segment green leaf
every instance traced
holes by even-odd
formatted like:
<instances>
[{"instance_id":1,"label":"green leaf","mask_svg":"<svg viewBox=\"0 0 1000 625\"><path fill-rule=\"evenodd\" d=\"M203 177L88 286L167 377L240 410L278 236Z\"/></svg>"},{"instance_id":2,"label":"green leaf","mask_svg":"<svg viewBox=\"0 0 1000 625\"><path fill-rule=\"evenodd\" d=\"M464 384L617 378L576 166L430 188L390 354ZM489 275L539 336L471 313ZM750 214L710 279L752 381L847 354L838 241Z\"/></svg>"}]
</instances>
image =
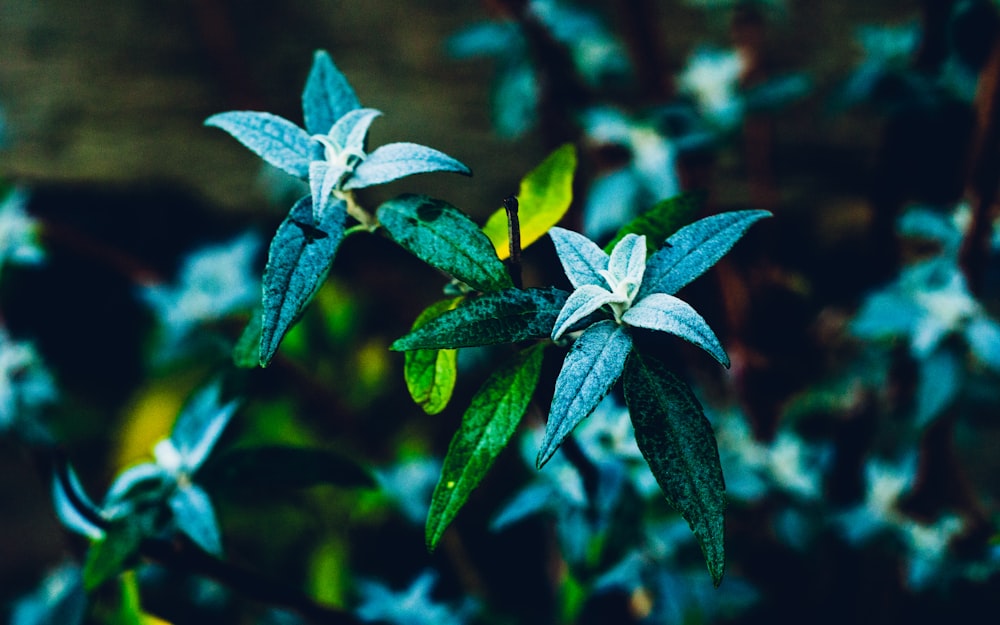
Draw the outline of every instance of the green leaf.
<instances>
[{"instance_id":1,"label":"green leaf","mask_svg":"<svg viewBox=\"0 0 1000 625\"><path fill-rule=\"evenodd\" d=\"M716 442L712 429L697 399L687 385L673 374L658 360L634 351L626 364L624 376L625 395L639 448L670 504L676 508L688 522L701 546L709 571L716 586L720 584L724 573L725 485Z\"/></svg>"},{"instance_id":2,"label":"green leaf","mask_svg":"<svg viewBox=\"0 0 1000 625\"><path fill-rule=\"evenodd\" d=\"M544 435L536 462L539 469L549 460L561 443L581 421L590 415L620 377L627 357L632 348L631 336L624 327L608 319L592 325L577 338L565 359L557 380Z\"/></svg>"},{"instance_id":3,"label":"green leaf","mask_svg":"<svg viewBox=\"0 0 1000 625\"><path fill-rule=\"evenodd\" d=\"M259 305L252 313L244 329L233 348L232 357L234 365L240 368L257 368L260 364L260 346L263 323L263 309Z\"/></svg>"},{"instance_id":4,"label":"green leaf","mask_svg":"<svg viewBox=\"0 0 1000 625\"><path fill-rule=\"evenodd\" d=\"M487 472L500 452L506 447L526 411L538 381L541 368L544 344L537 344L520 353L490 376L473 398L451 443L444 461L441 477L434 491L426 525L426 540L428 548L433 550L448 526Z\"/></svg>"},{"instance_id":5,"label":"green leaf","mask_svg":"<svg viewBox=\"0 0 1000 625\"><path fill-rule=\"evenodd\" d=\"M283 338L315 295L327 275L344 234L344 228L347 217L346 203L341 200L329 205L323 216L323 221L318 224L314 221L311 197L304 197L297 202L279 228L271 244L263 281L263 314L259 361L262 367L269 363Z\"/></svg>"},{"instance_id":6,"label":"green leaf","mask_svg":"<svg viewBox=\"0 0 1000 625\"><path fill-rule=\"evenodd\" d=\"M372 488L375 484L369 472L354 461L339 453L323 449L287 446L266 445L231 449L210 460L198 474L198 481L211 490L222 489L239 490L258 493L263 489L282 491L322 485L331 485L347 488Z\"/></svg>"},{"instance_id":7,"label":"green leaf","mask_svg":"<svg viewBox=\"0 0 1000 625\"><path fill-rule=\"evenodd\" d=\"M507 270L495 253L490 242L475 223L458 209L443 201L424 196L405 194L384 203L376 211L379 221L393 240L422 260L480 291L487 292L500 290L512 286Z\"/></svg>"},{"instance_id":8,"label":"green leaf","mask_svg":"<svg viewBox=\"0 0 1000 625\"><path fill-rule=\"evenodd\" d=\"M647 253L651 254L661 247L665 241L681 227L691 221L698 213L704 202L704 192L689 192L662 200L623 226L604 249L609 255L619 241L628 234L632 233L646 236Z\"/></svg>"},{"instance_id":9,"label":"green leaf","mask_svg":"<svg viewBox=\"0 0 1000 625\"><path fill-rule=\"evenodd\" d=\"M89 593L125 570L137 554L143 537L138 517L130 515L110 522L105 531L104 537L92 542L88 550L83 571L84 587Z\"/></svg>"},{"instance_id":10,"label":"green leaf","mask_svg":"<svg viewBox=\"0 0 1000 625\"><path fill-rule=\"evenodd\" d=\"M539 239L562 219L571 204L573 196L572 184L577 162L576 148L573 144L567 143L555 150L539 165L522 179L517 197L519 206L518 213L522 249ZM499 258L506 259L509 255L509 236L506 210L502 208L491 215L482 229L492 242Z\"/></svg>"},{"instance_id":11,"label":"green leaf","mask_svg":"<svg viewBox=\"0 0 1000 625\"><path fill-rule=\"evenodd\" d=\"M514 288L482 295L474 299L468 299L453 310L444 313L412 332L394 342L389 348L396 351L420 349L443 349L519 342L525 340L549 338L555 321L569 294L557 288L531 288L522 290Z\"/></svg>"},{"instance_id":12,"label":"green leaf","mask_svg":"<svg viewBox=\"0 0 1000 625\"><path fill-rule=\"evenodd\" d=\"M452 395L457 377L457 350L451 349L424 349L405 352L404 376L409 392L416 403L420 405L427 414L437 414L446 407ZM452 309L461 302L462 297L438 302L427 308L416 320L412 329L416 330L441 314Z\"/></svg>"},{"instance_id":13,"label":"green leaf","mask_svg":"<svg viewBox=\"0 0 1000 625\"><path fill-rule=\"evenodd\" d=\"M666 245L651 256L647 263L643 282L637 297L641 298L650 293L659 293L673 294L699 276L725 255L753 223L772 214L765 210L746 210L722 213L701 219L679 230L667 240Z\"/></svg>"}]
</instances>

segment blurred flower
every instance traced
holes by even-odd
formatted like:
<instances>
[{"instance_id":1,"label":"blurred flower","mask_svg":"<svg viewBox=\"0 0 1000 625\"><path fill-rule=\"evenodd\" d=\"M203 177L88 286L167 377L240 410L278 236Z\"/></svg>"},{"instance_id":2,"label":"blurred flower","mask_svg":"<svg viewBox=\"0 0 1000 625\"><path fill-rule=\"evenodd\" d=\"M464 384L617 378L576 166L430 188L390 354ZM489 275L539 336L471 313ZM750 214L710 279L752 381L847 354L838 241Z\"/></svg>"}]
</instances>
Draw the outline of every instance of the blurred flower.
<instances>
[{"instance_id":1,"label":"blurred flower","mask_svg":"<svg viewBox=\"0 0 1000 625\"><path fill-rule=\"evenodd\" d=\"M0 327L0 432L15 430L30 438L45 437L44 428L36 420L42 407L55 401L58 395L52 378L34 347L30 343L13 341L4 329Z\"/></svg>"},{"instance_id":2,"label":"blurred flower","mask_svg":"<svg viewBox=\"0 0 1000 625\"><path fill-rule=\"evenodd\" d=\"M470 621L478 609L477 604L469 598L455 606L437 602L430 596L438 575L427 569L405 591L396 592L380 582L362 580L358 582L357 589L360 601L356 612L361 619L368 621L376 621L393 625L461 625Z\"/></svg>"},{"instance_id":3,"label":"blurred flower","mask_svg":"<svg viewBox=\"0 0 1000 625\"><path fill-rule=\"evenodd\" d=\"M9 625L77 625L83 622L86 609L86 599L80 567L74 563L67 563L59 566L50 572L34 592L20 599L14 604L10 617Z\"/></svg>"},{"instance_id":4,"label":"blurred flower","mask_svg":"<svg viewBox=\"0 0 1000 625\"><path fill-rule=\"evenodd\" d=\"M692 97L699 112L714 125L724 130L732 129L739 123L744 111L744 104L739 92L739 82L745 63L737 51L702 48L692 54L685 69L678 78L678 91Z\"/></svg>"},{"instance_id":5,"label":"blurred flower","mask_svg":"<svg viewBox=\"0 0 1000 625\"><path fill-rule=\"evenodd\" d=\"M28 195L26 191L20 189L16 189L8 194L6 198L0 201L0 272L6 263L23 264L36 264L42 261L44 257L43 251L38 242L38 225L33 219L29 217L25 209Z\"/></svg>"}]
</instances>

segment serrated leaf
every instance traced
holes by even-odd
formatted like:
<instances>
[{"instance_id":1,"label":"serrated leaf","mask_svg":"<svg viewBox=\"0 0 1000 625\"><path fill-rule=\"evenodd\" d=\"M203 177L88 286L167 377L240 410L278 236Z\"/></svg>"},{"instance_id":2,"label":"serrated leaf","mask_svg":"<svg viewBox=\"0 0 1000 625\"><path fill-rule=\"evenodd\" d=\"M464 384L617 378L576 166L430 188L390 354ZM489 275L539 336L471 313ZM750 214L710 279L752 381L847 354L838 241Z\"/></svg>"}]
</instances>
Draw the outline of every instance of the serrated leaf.
<instances>
[{"instance_id":1,"label":"serrated leaf","mask_svg":"<svg viewBox=\"0 0 1000 625\"><path fill-rule=\"evenodd\" d=\"M714 433L697 399L686 384L674 375L659 361L634 351L626 364L624 376L625 395L639 448L670 504L677 509L688 522L702 549L709 571L716 586L721 583L725 566L724 540L725 522L725 484Z\"/></svg>"},{"instance_id":2,"label":"serrated leaf","mask_svg":"<svg viewBox=\"0 0 1000 625\"><path fill-rule=\"evenodd\" d=\"M626 235L632 233L646 236L647 253L652 254L673 234L681 227L689 222L699 211L704 201L704 193L690 192L659 201L650 209L639 215L620 229L615 236L604 248L605 252L610 254L619 241Z\"/></svg>"},{"instance_id":3,"label":"serrated leaf","mask_svg":"<svg viewBox=\"0 0 1000 625\"><path fill-rule=\"evenodd\" d=\"M387 144L379 147L366 156L343 185L343 189L357 189L385 183L414 174L436 172L451 172L471 176L472 172L468 167L456 159L438 150L414 143L402 142Z\"/></svg>"},{"instance_id":4,"label":"serrated leaf","mask_svg":"<svg viewBox=\"0 0 1000 625\"><path fill-rule=\"evenodd\" d=\"M499 290L513 286L505 267L496 255L489 241L475 223L459 210L446 202L420 195L405 194L381 204L376 212L379 221L393 240L422 260L480 291L487 292Z\"/></svg>"},{"instance_id":5,"label":"serrated leaf","mask_svg":"<svg viewBox=\"0 0 1000 625\"><path fill-rule=\"evenodd\" d=\"M269 445L231 449L209 462L198 475L199 482L214 489L231 489L259 493L262 488L281 492L320 485L330 485L346 488L372 488L376 484L368 471L351 459L334 451L314 448Z\"/></svg>"},{"instance_id":6,"label":"serrated leaf","mask_svg":"<svg viewBox=\"0 0 1000 625\"><path fill-rule=\"evenodd\" d=\"M467 300L453 310L444 313L412 332L394 342L389 348L396 351L420 349L444 349L518 342L525 340L549 338L555 321L569 294L557 288L531 288L522 290L513 288L487 294Z\"/></svg>"},{"instance_id":7,"label":"serrated leaf","mask_svg":"<svg viewBox=\"0 0 1000 625\"><path fill-rule=\"evenodd\" d=\"M327 134L336 121L351 111L360 108L360 102L346 78L338 69L326 51L319 50L314 53L314 60L302 96L302 102L305 126L310 134Z\"/></svg>"},{"instance_id":8,"label":"serrated leaf","mask_svg":"<svg viewBox=\"0 0 1000 625\"><path fill-rule=\"evenodd\" d=\"M622 321L631 326L670 333L694 344L706 351L724 366L728 368L730 364L728 356L715 334L706 322L690 305L676 297L662 293L653 293L638 301L622 315Z\"/></svg>"},{"instance_id":9,"label":"serrated leaf","mask_svg":"<svg viewBox=\"0 0 1000 625\"><path fill-rule=\"evenodd\" d=\"M604 288L609 288L607 281L600 272L607 270L610 257L603 250L587 237L573 231L557 227L552 227L549 233L564 271L574 288L579 288L585 285L592 285Z\"/></svg>"},{"instance_id":10,"label":"serrated leaf","mask_svg":"<svg viewBox=\"0 0 1000 625\"><path fill-rule=\"evenodd\" d=\"M539 239L561 220L568 210L573 198L573 178L577 164L576 148L573 144L567 143L556 149L541 163L521 180L518 195L518 218L520 229L520 241L522 249ZM501 208L490 216L482 230L492 241L499 258L506 259L510 255L508 224L506 210Z\"/></svg>"},{"instance_id":11,"label":"serrated leaf","mask_svg":"<svg viewBox=\"0 0 1000 625\"><path fill-rule=\"evenodd\" d=\"M671 294L675 293L703 273L725 255L753 223L772 214L767 210L747 210L722 213L701 219L680 229L666 241L665 246L651 256L647 263L644 280L638 298L655 292Z\"/></svg>"},{"instance_id":12,"label":"serrated leaf","mask_svg":"<svg viewBox=\"0 0 1000 625\"><path fill-rule=\"evenodd\" d=\"M208 553L218 556L222 555L221 539L217 521L211 501L206 492L199 486L195 484L188 484L177 487L168 502L171 509L178 529L186 535L196 544Z\"/></svg>"},{"instance_id":13,"label":"serrated leaf","mask_svg":"<svg viewBox=\"0 0 1000 625\"><path fill-rule=\"evenodd\" d=\"M548 461L562 442L582 420L590 415L620 377L627 357L632 348L631 336L624 327L608 319L591 325L577 338L565 359L557 380L544 435L536 462L539 469Z\"/></svg>"},{"instance_id":14,"label":"serrated leaf","mask_svg":"<svg viewBox=\"0 0 1000 625\"><path fill-rule=\"evenodd\" d=\"M216 380L196 392L187 402L176 419L170 435L170 439L183 462L185 469L193 472L202 464L215 445L239 404L235 401L223 402L221 381Z\"/></svg>"},{"instance_id":15,"label":"serrated leaf","mask_svg":"<svg viewBox=\"0 0 1000 625\"><path fill-rule=\"evenodd\" d=\"M538 344L523 351L491 375L473 398L463 417L462 423L452 440L445 458L440 479L434 491L426 525L426 540L428 548L433 550L446 529L492 465L497 456L507 445L526 411L537 384L541 368L544 345Z\"/></svg>"},{"instance_id":16,"label":"serrated leaf","mask_svg":"<svg viewBox=\"0 0 1000 625\"><path fill-rule=\"evenodd\" d=\"M411 350L404 353L404 377L411 397L428 414L437 414L446 407L452 395L457 378L457 350L451 349L439 350ZM415 321L412 329L415 330L459 304L463 298L455 298L438 302L427 308Z\"/></svg>"},{"instance_id":17,"label":"serrated leaf","mask_svg":"<svg viewBox=\"0 0 1000 625\"><path fill-rule=\"evenodd\" d=\"M103 538L93 541L88 550L83 571L84 588L88 591L93 591L125 570L138 553L143 536L137 517L127 516L109 523Z\"/></svg>"},{"instance_id":18,"label":"serrated leaf","mask_svg":"<svg viewBox=\"0 0 1000 625\"><path fill-rule=\"evenodd\" d=\"M346 205L342 200L330 204L318 225L314 220L311 197L304 197L297 202L279 228L271 244L263 281L263 314L259 361L262 367L269 363L283 338L318 291L327 275L343 237L347 216Z\"/></svg>"},{"instance_id":19,"label":"serrated leaf","mask_svg":"<svg viewBox=\"0 0 1000 625\"><path fill-rule=\"evenodd\" d=\"M284 118L269 113L249 111L231 111L213 115L204 121L205 125L217 127L227 132L266 161L288 173L301 179L307 179L309 172L309 165L315 144L314 140L300 127Z\"/></svg>"}]
</instances>

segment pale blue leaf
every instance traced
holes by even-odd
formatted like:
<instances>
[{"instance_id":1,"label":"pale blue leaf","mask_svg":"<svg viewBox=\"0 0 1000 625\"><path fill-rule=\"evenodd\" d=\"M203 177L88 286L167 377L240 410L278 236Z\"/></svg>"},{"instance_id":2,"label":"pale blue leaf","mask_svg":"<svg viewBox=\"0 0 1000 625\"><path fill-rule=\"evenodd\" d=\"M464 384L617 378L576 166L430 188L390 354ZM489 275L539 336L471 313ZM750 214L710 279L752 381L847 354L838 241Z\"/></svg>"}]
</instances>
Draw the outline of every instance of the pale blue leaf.
<instances>
[{"instance_id":1,"label":"pale blue leaf","mask_svg":"<svg viewBox=\"0 0 1000 625\"><path fill-rule=\"evenodd\" d=\"M271 244L263 281L263 302L264 308L260 352L260 364L265 367L269 363L284 336L296 321L319 289L326 277L343 236L347 216L346 205L342 200L330 205L318 223L314 220L311 197L299 199L279 228Z\"/></svg>"},{"instance_id":2,"label":"pale blue leaf","mask_svg":"<svg viewBox=\"0 0 1000 625\"><path fill-rule=\"evenodd\" d=\"M116 517L131 510L133 504L151 499L155 500L161 498L165 494L167 485L174 480L165 468L151 462L136 465L122 472L114 481L106 494L103 507L110 517Z\"/></svg>"},{"instance_id":3,"label":"pale blue leaf","mask_svg":"<svg viewBox=\"0 0 1000 625\"><path fill-rule=\"evenodd\" d=\"M315 222L321 222L333 192L344 175L349 172L349 168L341 163L334 163L327 161L312 161L309 167L309 181L313 210L313 218Z\"/></svg>"},{"instance_id":4,"label":"pale blue leaf","mask_svg":"<svg viewBox=\"0 0 1000 625\"><path fill-rule=\"evenodd\" d=\"M702 348L722 364L728 368L730 363L729 359L718 339L706 322L690 305L676 297L662 293L655 293L639 300L622 315L622 321L631 326L670 333L686 340Z\"/></svg>"},{"instance_id":5,"label":"pale blue leaf","mask_svg":"<svg viewBox=\"0 0 1000 625\"><path fill-rule=\"evenodd\" d=\"M222 555L221 537L213 507L207 493L200 487L194 484L178 487L168 501L172 511L177 528L208 553L218 556Z\"/></svg>"},{"instance_id":6,"label":"pale blue leaf","mask_svg":"<svg viewBox=\"0 0 1000 625\"><path fill-rule=\"evenodd\" d=\"M546 483L529 485L522 490L509 501L494 518L490 525L491 530L497 532L530 516L538 513L549 508L554 504L552 488Z\"/></svg>"},{"instance_id":7,"label":"pale blue leaf","mask_svg":"<svg viewBox=\"0 0 1000 625\"><path fill-rule=\"evenodd\" d=\"M67 563L59 566L49 574L33 592L17 601L11 608L8 625L79 625L83 623L87 608L87 598L84 588L81 568L75 563Z\"/></svg>"},{"instance_id":8,"label":"pale blue leaf","mask_svg":"<svg viewBox=\"0 0 1000 625\"><path fill-rule=\"evenodd\" d=\"M636 209L641 203L640 199L642 195L641 184L635 169L629 166L596 177L589 190L584 209L584 217L583 232L589 237L596 240L610 236L634 216Z\"/></svg>"},{"instance_id":9,"label":"pale blue leaf","mask_svg":"<svg viewBox=\"0 0 1000 625\"><path fill-rule=\"evenodd\" d=\"M574 291L567 300L555 322L551 335L553 340L558 340L567 329L580 320L596 311L606 304L613 303L624 303L624 298L605 289L594 285L583 285Z\"/></svg>"},{"instance_id":10,"label":"pale blue leaf","mask_svg":"<svg viewBox=\"0 0 1000 625\"><path fill-rule=\"evenodd\" d=\"M727 253L753 223L763 218L771 216L770 212L763 210L745 210L728 212L704 218L682 228L668 239L665 246L653 255L647 262L645 278L639 293L640 298L650 293L662 293L673 294L706 271Z\"/></svg>"},{"instance_id":11,"label":"pale blue leaf","mask_svg":"<svg viewBox=\"0 0 1000 625\"><path fill-rule=\"evenodd\" d=\"M627 281L637 285L641 284L646 264L646 240L645 236L630 233L623 237L611 252L608 268L608 272L620 281Z\"/></svg>"},{"instance_id":12,"label":"pale blue leaf","mask_svg":"<svg viewBox=\"0 0 1000 625\"><path fill-rule=\"evenodd\" d=\"M982 364L995 372L1000 372L1000 325L994 320L984 316L977 316L970 321L965 330L965 335L972 355Z\"/></svg>"},{"instance_id":13,"label":"pale blue leaf","mask_svg":"<svg viewBox=\"0 0 1000 625\"><path fill-rule=\"evenodd\" d=\"M340 151L346 150L354 153L363 154L365 146L365 138L374 119L381 115L381 111L374 109L364 108L351 111L336 121L329 132L328 137Z\"/></svg>"},{"instance_id":14,"label":"pale blue leaf","mask_svg":"<svg viewBox=\"0 0 1000 625\"><path fill-rule=\"evenodd\" d=\"M433 148L413 143L393 143L381 146L369 154L355 169L353 174L343 185L344 190L362 188L392 181L409 175L440 171L459 173L465 175L471 175L471 170L459 161Z\"/></svg>"},{"instance_id":15,"label":"pale blue leaf","mask_svg":"<svg viewBox=\"0 0 1000 625\"><path fill-rule=\"evenodd\" d=\"M915 404L916 421L919 426L927 425L948 408L957 397L962 383L963 364L959 355L946 346L942 346L926 357L918 361L918 377L914 400Z\"/></svg>"},{"instance_id":16,"label":"pale blue leaf","mask_svg":"<svg viewBox=\"0 0 1000 625\"><path fill-rule=\"evenodd\" d=\"M196 392L187 402L176 419L170 435L170 439L182 460L184 471L193 472L201 466L215 445L239 404L235 401L223 402L221 382L215 381Z\"/></svg>"},{"instance_id":17,"label":"pale blue leaf","mask_svg":"<svg viewBox=\"0 0 1000 625\"><path fill-rule=\"evenodd\" d=\"M557 254L567 276L574 288L579 288L585 285L592 285L608 288L608 283L600 272L608 269L609 257L597 244L581 234L558 227L553 227L548 231L555 247Z\"/></svg>"},{"instance_id":18,"label":"pale blue leaf","mask_svg":"<svg viewBox=\"0 0 1000 625\"><path fill-rule=\"evenodd\" d=\"M78 502L92 512L97 513L97 508L87 495L82 486L75 471L70 466L66 466L65 480L61 479L58 473L53 477L52 494L55 511L59 519L66 528L93 540L101 539L104 535L103 530L88 519L79 510L74 501Z\"/></svg>"},{"instance_id":19,"label":"pale blue leaf","mask_svg":"<svg viewBox=\"0 0 1000 625\"><path fill-rule=\"evenodd\" d=\"M248 111L231 111L211 116L205 121L205 125L217 127L227 132L266 161L290 174L305 180L309 173L309 164L311 160L315 143L308 133L293 123L281 117L269 113Z\"/></svg>"},{"instance_id":20,"label":"pale blue leaf","mask_svg":"<svg viewBox=\"0 0 1000 625\"><path fill-rule=\"evenodd\" d=\"M565 359L557 380L544 435L536 463L539 468L546 463L561 443L581 421L591 414L621 375L626 359L632 347L631 337L623 327L609 320L594 323L577 339Z\"/></svg>"},{"instance_id":21,"label":"pale blue leaf","mask_svg":"<svg viewBox=\"0 0 1000 625\"><path fill-rule=\"evenodd\" d=\"M327 134L336 121L351 111L360 107L360 102L346 78L335 65L326 51L319 50L314 53L314 61L302 95L302 101L305 125L309 134Z\"/></svg>"},{"instance_id":22,"label":"pale blue leaf","mask_svg":"<svg viewBox=\"0 0 1000 625\"><path fill-rule=\"evenodd\" d=\"M925 313L908 295L895 288L872 294L866 299L848 328L854 336L864 339L881 339L910 336Z\"/></svg>"},{"instance_id":23,"label":"pale blue leaf","mask_svg":"<svg viewBox=\"0 0 1000 625\"><path fill-rule=\"evenodd\" d=\"M536 125L541 91L539 79L532 63L526 59L517 59L503 63L498 71L492 91L492 120L498 134L503 137L514 138L522 136Z\"/></svg>"},{"instance_id":24,"label":"pale blue leaf","mask_svg":"<svg viewBox=\"0 0 1000 625\"><path fill-rule=\"evenodd\" d=\"M503 56L510 52L512 46L520 46L523 38L515 22L511 21L497 22L492 21L472 24L449 38L446 43L446 50L449 55L458 59L466 59L479 56Z\"/></svg>"}]
</instances>

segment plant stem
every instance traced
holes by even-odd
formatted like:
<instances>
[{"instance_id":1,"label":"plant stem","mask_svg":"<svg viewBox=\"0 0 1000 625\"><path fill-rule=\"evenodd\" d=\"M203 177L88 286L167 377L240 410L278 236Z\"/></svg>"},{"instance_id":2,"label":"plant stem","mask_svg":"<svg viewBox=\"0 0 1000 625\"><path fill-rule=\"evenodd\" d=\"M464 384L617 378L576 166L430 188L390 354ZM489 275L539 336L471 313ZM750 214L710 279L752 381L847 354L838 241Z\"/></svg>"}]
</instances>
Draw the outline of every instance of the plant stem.
<instances>
[{"instance_id":1,"label":"plant stem","mask_svg":"<svg viewBox=\"0 0 1000 625\"><path fill-rule=\"evenodd\" d=\"M523 285L521 259L521 245L520 230L518 214L518 201L515 195L512 194L503 200L503 205L506 212L508 222L509 250L510 254L507 264L507 268L513 283L516 288L521 289Z\"/></svg>"}]
</instances>

